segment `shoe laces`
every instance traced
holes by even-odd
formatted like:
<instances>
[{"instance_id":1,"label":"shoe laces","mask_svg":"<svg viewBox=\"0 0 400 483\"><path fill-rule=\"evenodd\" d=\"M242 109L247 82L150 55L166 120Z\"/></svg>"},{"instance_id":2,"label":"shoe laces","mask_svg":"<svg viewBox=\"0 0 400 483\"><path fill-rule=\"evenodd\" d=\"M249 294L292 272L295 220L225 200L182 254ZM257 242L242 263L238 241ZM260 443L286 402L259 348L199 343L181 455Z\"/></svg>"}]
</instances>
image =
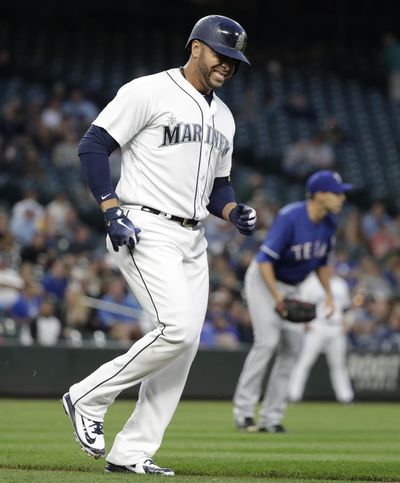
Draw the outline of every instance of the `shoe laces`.
<instances>
[{"instance_id":1,"label":"shoe laces","mask_svg":"<svg viewBox=\"0 0 400 483\"><path fill-rule=\"evenodd\" d=\"M95 434L99 435L103 435L104 434L103 427L103 422L99 422L93 421L89 426L94 429L91 431Z\"/></svg>"}]
</instances>

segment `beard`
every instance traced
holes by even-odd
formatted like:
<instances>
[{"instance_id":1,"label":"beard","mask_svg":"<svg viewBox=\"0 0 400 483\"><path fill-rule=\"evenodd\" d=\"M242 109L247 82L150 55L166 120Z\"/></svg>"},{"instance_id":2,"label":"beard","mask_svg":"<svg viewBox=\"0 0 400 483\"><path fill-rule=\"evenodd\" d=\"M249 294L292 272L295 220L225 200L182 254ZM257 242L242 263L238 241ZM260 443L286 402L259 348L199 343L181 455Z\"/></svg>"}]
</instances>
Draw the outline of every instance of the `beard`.
<instances>
[{"instance_id":1,"label":"beard","mask_svg":"<svg viewBox=\"0 0 400 483\"><path fill-rule=\"evenodd\" d=\"M214 90L222 85L221 83L214 82L212 78L211 78L213 70L212 68L208 68L206 65L201 62L199 62L199 71L201 75L202 81L208 91Z\"/></svg>"},{"instance_id":2,"label":"beard","mask_svg":"<svg viewBox=\"0 0 400 483\"><path fill-rule=\"evenodd\" d=\"M208 91L214 90L222 86L226 80L232 77L233 73L232 71L221 77L221 73L220 73L223 69L217 64L210 67L204 60L204 56L200 55L198 63L198 68L202 82Z\"/></svg>"}]
</instances>

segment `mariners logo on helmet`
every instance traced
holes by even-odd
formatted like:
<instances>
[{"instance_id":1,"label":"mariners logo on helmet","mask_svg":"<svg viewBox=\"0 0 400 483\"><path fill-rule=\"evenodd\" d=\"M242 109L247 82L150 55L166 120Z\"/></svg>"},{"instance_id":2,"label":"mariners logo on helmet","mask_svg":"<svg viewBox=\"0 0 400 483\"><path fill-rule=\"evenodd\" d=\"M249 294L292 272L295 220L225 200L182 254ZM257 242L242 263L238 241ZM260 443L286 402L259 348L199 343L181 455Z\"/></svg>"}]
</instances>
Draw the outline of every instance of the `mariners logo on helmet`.
<instances>
[{"instance_id":1,"label":"mariners logo on helmet","mask_svg":"<svg viewBox=\"0 0 400 483\"><path fill-rule=\"evenodd\" d=\"M235 47L236 49L242 51L242 53L245 49L247 41L247 37L245 33L239 33L238 36Z\"/></svg>"},{"instance_id":2,"label":"mariners logo on helmet","mask_svg":"<svg viewBox=\"0 0 400 483\"><path fill-rule=\"evenodd\" d=\"M187 42L186 47L190 46L191 42L195 39L199 40L203 42L216 52L222 55L250 65L250 62L244 54L247 42L247 34L240 24L230 18L218 15L210 15L199 20L195 25L191 33Z\"/></svg>"}]
</instances>

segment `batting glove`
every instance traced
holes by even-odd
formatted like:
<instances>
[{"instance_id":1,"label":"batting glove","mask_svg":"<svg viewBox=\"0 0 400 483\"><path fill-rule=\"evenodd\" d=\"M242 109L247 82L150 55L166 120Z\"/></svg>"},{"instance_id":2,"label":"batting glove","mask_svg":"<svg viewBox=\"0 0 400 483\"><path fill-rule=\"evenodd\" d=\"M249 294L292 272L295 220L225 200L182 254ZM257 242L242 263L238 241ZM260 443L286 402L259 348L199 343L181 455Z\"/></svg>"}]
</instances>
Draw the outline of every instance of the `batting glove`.
<instances>
[{"instance_id":1,"label":"batting glove","mask_svg":"<svg viewBox=\"0 0 400 483\"><path fill-rule=\"evenodd\" d=\"M231 221L238 229L241 234L248 236L252 235L255 229L257 220L256 215L256 211L249 206L242 204L237 204L236 207L231 210L229 217Z\"/></svg>"},{"instance_id":2,"label":"batting glove","mask_svg":"<svg viewBox=\"0 0 400 483\"><path fill-rule=\"evenodd\" d=\"M134 225L124 213L120 207L114 207L106 210L104 214L104 218L106 229L111 241L114 251L118 252L120 246L127 245L129 248L133 249L139 241L138 235L141 230Z\"/></svg>"}]
</instances>

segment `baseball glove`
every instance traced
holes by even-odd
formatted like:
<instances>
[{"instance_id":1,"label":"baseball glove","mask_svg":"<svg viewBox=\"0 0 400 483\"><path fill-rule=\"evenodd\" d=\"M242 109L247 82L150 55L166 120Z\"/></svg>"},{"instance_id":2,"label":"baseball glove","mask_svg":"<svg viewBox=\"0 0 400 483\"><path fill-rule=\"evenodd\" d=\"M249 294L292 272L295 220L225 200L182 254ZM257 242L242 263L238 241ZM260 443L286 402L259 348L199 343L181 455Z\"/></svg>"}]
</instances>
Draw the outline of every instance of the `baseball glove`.
<instances>
[{"instance_id":1,"label":"baseball glove","mask_svg":"<svg viewBox=\"0 0 400 483\"><path fill-rule=\"evenodd\" d=\"M278 315L282 318L291 322L297 323L308 322L316 318L316 305L311 303L302 301L297 299L284 298L283 300L276 305L275 310Z\"/></svg>"}]
</instances>

